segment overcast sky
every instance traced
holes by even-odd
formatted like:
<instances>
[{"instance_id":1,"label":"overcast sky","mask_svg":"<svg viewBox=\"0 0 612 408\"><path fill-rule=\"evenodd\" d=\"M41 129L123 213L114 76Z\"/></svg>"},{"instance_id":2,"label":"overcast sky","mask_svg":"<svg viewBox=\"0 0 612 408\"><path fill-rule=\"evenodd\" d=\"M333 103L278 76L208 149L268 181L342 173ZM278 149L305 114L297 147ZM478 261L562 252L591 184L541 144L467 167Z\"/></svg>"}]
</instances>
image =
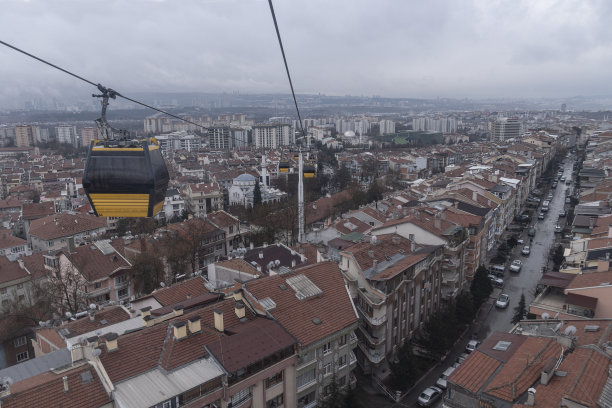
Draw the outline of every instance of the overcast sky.
<instances>
[{"instance_id":1,"label":"overcast sky","mask_svg":"<svg viewBox=\"0 0 612 408\"><path fill-rule=\"evenodd\" d=\"M295 87L297 93L323 93L331 95L378 95L392 97L444 97L463 98L506 97L568 97L578 95L611 95L612 84L612 0L560 0L465 0L275 0L274 4ZM287 93L289 89L267 1L250 0L0 0L0 39L126 94L139 91L196 92ZM91 87L0 45L0 103L23 94L60 97L65 89L87 95L94 91Z\"/></svg>"}]
</instances>

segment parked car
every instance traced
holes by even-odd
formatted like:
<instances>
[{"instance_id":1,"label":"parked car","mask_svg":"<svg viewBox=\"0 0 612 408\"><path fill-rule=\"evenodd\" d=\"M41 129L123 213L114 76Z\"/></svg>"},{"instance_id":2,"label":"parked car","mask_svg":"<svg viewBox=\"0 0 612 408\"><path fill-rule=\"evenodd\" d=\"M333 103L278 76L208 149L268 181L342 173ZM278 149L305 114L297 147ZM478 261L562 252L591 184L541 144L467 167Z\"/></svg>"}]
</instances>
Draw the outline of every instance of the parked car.
<instances>
[{"instance_id":1,"label":"parked car","mask_svg":"<svg viewBox=\"0 0 612 408\"><path fill-rule=\"evenodd\" d=\"M494 275L489 274L488 276L491 281L491 283L495 286L499 287L503 287L504 283L504 280Z\"/></svg>"},{"instance_id":2,"label":"parked car","mask_svg":"<svg viewBox=\"0 0 612 408\"><path fill-rule=\"evenodd\" d=\"M519 273L522 267L522 263L521 261L517 259L512 262L510 266L510 271Z\"/></svg>"},{"instance_id":3,"label":"parked car","mask_svg":"<svg viewBox=\"0 0 612 408\"><path fill-rule=\"evenodd\" d=\"M557 224L555 227L555 233L561 233L563 228L562 227L562 226Z\"/></svg>"},{"instance_id":4,"label":"parked car","mask_svg":"<svg viewBox=\"0 0 612 408\"><path fill-rule=\"evenodd\" d=\"M535 228L531 227L532 228L529 228L528 232L528 236L531 237L535 237L536 233L536 232Z\"/></svg>"},{"instance_id":5,"label":"parked car","mask_svg":"<svg viewBox=\"0 0 612 408\"><path fill-rule=\"evenodd\" d=\"M524 256L529 256L530 254L530 246L524 246L521 252Z\"/></svg>"},{"instance_id":6,"label":"parked car","mask_svg":"<svg viewBox=\"0 0 612 408\"><path fill-rule=\"evenodd\" d=\"M502 276L503 278L505 271L505 267L502 263L502 265L491 265L490 268L490 273L493 275L498 276Z\"/></svg>"},{"instance_id":7,"label":"parked car","mask_svg":"<svg viewBox=\"0 0 612 408\"><path fill-rule=\"evenodd\" d=\"M463 353L457 358L457 362L460 364L462 363L468 358L469 354L465 353Z\"/></svg>"},{"instance_id":8,"label":"parked car","mask_svg":"<svg viewBox=\"0 0 612 408\"><path fill-rule=\"evenodd\" d=\"M567 179L569 180L566 180L565 184L569 186L570 184L571 186L571 180Z\"/></svg>"},{"instance_id":9,"label":"parked car","mask_svg":"<svg viewBox=\"0 0 612 408\"><path fill-rule=\"evenodd\" d=\"M566 217L566 212L567 211L563 210L559 213L559 217L561 217L559 218Z\"/></svg>"},{"instance_id":10,"label":"parked car","mask_svg":"<svg viewBox=\"0 0 612 408\"><path fill-rule=\"evenodd\" d=\"M522 239L518 239L517 242L517 244L522 245L524 244L524 240Z\"/></svg>"},{"instance_id":11,"label":"parked car","mask_svg":"<svg viewBox=\"0 0 612 408\"><path fill-rule=\"evenodd\" d=\"M454 367L448 367L442 374L438 379L436 382L436 386L437 386L442 389L446 389L447 387L447 379L452 373L455 369Z\"/></svg>"},{"instance_id":12,"label":"parked car","mask_svg":"<svg viewBox=\"0 0 612 408\"><path fill-rule=\"evenodd\" d=\"M556 189L558 184L558 182L556 181L552 183L551 187L552 189Z\"/></svg>"},{"instance_id":13,"label":"parked car","mask_svg":"<svg viewBox=\"0 0 612 408\"><path fill-rule=\"evenodd\" d=\"M435 386L432 386L425 389L420 395L417 400L417 402L420 406L427 407L432 406L435 401L442 395L442 389Z\"/></svg>"},{"instance_id":14,"label":"parked car","mask_svg":"<svg viewBox=\"0 0 612 408\"><path fill-rule=\"evenodd\" d=\"M498 298L495 305L498 308L504 309L508 307L509 303L509 295L504 293L502 293Z\"/></svg>"},{"instance_id":15,"label":"parked car","mask_svg":"<svg viewBox=\"0 0 612 408\"><path fill-rule=\"evenodd\" d=\"M540 212L538 216L539 221L540 220L544 220L545 219L545 215L544 212Z\"/></svg>"},{"instance_id":16,"label":"parked car","mask_svg":"<svg viewBox=\"0 0 612 408\"><path fill-rule=\"evenodd\" d=\"M465 350L468 354L474 351L480 343L478 340L470 340L467 344Z\"/></svg>"},{"instance_id":17,"label":"parked car","mask_svg":"<svg viewBox=\"0 0 612 408\"><path fill-rule=\"evenodd\" d=\"M553 197L552 193L551 195L550 193L547 197L548 202L549 201L552 201Z\"/></svg>"},{"instance_id":18,"label":"parked car","mask_svg":"<svg viewBox=\"0 0 612 408\"><path fill-rule=\"evenodd\" d=\"M563 182L567 181L566 180L566 177L564 176L562 177L561 177L560 181Z\"/></svg>"},{"instance_id":19,"label":"parked car","mask_svg":"<svg viewBox=\"0 0 612 408\"><path fill-rule=\"evenodd\" d=\"M571 204L571 199L570 197L566 197L565 202L567 204Z\"/></svg>"}]
</instances>

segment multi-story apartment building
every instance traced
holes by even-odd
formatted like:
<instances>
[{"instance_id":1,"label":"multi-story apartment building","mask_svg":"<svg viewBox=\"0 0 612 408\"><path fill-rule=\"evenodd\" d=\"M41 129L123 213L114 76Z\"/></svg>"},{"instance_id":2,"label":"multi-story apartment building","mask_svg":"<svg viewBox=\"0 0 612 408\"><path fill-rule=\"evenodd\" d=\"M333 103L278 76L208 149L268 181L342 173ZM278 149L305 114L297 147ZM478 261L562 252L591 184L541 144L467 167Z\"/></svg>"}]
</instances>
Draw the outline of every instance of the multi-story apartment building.
<instances>
[{"instance_id":1,"label":"multi-story apartment building","mask_svg":"<svg viewBox=\"0 0 612 408\"><path fill-rule=\"evenodd\" d=\"M509 139L513 139L518 140L521 134L521 124L517 118L510 118L502 117L504 118L499 118L494 121L490 123L491 137L491 141L496 141L503 142Z\"/></svg>"},{"instance_id":2,"label":"multi-story apartment building","mask_svg":"<svg viewBox=\"0 0 612 408\"><path fill-rule=\"evenodd\" d=\"M72 125L63 125L55 127L56 139L58 143L65 144L69 144L75 147L78 146L77 142L78 142L76 126Z\"/></svg>"},{"instance_id":3,"label":"multi-story apartment building","mask_svg":"<svg viewBox=\"0 0 612 408\"><path fill-rule=\"evenodd\" d=\"M252 131L253 143L256 148L265 148L276 149L282 146L286 146L291 145L295 142L295 138L291 131L291 126L288 124L268 124L264 125L259 125L253 126Z\"/></svg>"},{"instance_id":4,"label":"multi-story apartment building","mask_svg":"<svg viewBox=\"0 0 612 408\"><path fill-rule=\"evenodd\" d=\"M222 210L207 214L207 220L220 229L224 230L226 239L225 251L226 250L225 256L237 255L233 251L239 249L243 241L242 234L248 233L248 227L244 227L244 230L241 230L240 220L237 218Z\"/></svg>"},{"instance_id":5,"label":"multi-story apartment building","mask_svg":"<svg viewBox=\"0 0 612 408\"><path fill-rule=\"evenodd\" d=\"M167 189L163 207L161 211L157 214L155 216L156 219L164 220L168 221L182 217L184 212L186 208L185 201L183 197L176 188Z\"/></svg>"},{"instance_id":6,"label":"multi-story apartment building","mask_svg":"<svg viewBox=\"0 0 612 408\"><path fill-rule=\"evenodd\" d=\"M98 129L95 127L85 127L81 128L81 146L84 147L89 147L90 144L92 140L98 139Z\"/></svg>"},{"instance_id":7,"label":"multi-story apartment building","mask_svg":"<svg viewBox=\"0 0 612 408\"><path fill-rule=\"evenodd\" d=\"M207 133L209 141L209 145L211 149L230 150L234 146L233 141L230 134L231 132L229 126L214 126L207 129Z\"/></svg>"},{"instance_id":8,"label":"multi-story apartment building","mask_svg":"<svg viewBox=\"0 0 612 408\"><path fill-rule=\"evenodd\" d=\"M296 391L298 408L311 408L328 395L334 378L341 389L353 384L357 381L352 371L356 368L356 357L353 350L358 342L354 332L357 328L358 317L355 310L338 266L335 262L324 262L305 267L292 272L255 279L241 285L243 299L259 314L269 314L297 339Z\"/></svg>"},{"instance_id":9,"label":"multi-story apartment building","mask_svg":"<svg viewBox=\"0 0 612 408\"><path fill-rule=\"evenodd\" d=\"M211 183L207 183L189 184L184 190L185 199L186 203L186 207L194 216L201 217L208 213L208 212L218 210L223 208L223 192L218 183L213 182Z\"/></svg>"},{"instance_id":10,"label":"multi-story apartment building","mask_svg":"<svg viewBox=\"0 0 612 408\"><path fill-rule=\"evenodd\" d=\"M199 149L201 146L201 137L191 134L184 131L176 131L172 133L159 135L155 136L164 155L171 151L183 150L192 151Z\"/></svg>"},{"instance_id":11,"label":"multi-story apartment building","mask_svg":"<svg viewBox=\"0 0 612 408\"><path fill-rule=\"evenodd\" d=\"M19 125L14 127L15 143L16 147L26 147L35 146L40 137L40 131L38 126L30 125Z\"/></svg>"},{"instance_id":12,"label":"multi-story apartment building","mask_svg":"<svg viewBox=\"0 0 612 408\"><path fill-rule=\"evenodd\" d=\"M439 310L441 299L441 291L443 246L418 246L412 241L395 234L375 236L370 242L360 242L340 252L341 260L340 266L359 314L359 320L357 360L365 372L381 375L386 369L387 363L404 341L413 337L432 314Z\"/></svg>"},{"instance_id":13,"label":"multi-story apartment building","mask_svg":"<svg viewBox=\"0 0 612 408\"><path fill-rule=\"evenodd\" d=\"M189 248L193 271L190 271L193 273L222 257L226 255L226 242L225 231L217 227L212 223L205 219L194 217L180 223L171 224L166 227L166 231L173 237L183 240L180 245L187 245Z\"/></svg>"}]
</instances>

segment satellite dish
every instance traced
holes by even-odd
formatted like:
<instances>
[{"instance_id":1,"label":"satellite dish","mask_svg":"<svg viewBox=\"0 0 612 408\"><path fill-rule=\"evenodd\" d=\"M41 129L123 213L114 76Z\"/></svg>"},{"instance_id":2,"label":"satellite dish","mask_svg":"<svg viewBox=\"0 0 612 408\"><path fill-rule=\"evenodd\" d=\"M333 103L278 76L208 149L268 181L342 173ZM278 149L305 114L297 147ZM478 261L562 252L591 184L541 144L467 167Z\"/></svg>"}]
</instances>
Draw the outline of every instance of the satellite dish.
<instances>
[{"instance_id":1,"label":"satellite dish","mask_svg":"<svg viewBox=\"0 0 612 408\"><path fill-rule=\"evenodd\" d=\"M275 265L278 266L280 265L280 259L279 261L278 259L274 261Z\"/></svg>"},{"instance_id":2,"label":"satellite dish","mask_svg":"<svg viewBox=\"0 0 612 408\"><path fill-rule=\"evenodd\" d=\"M567 327L564 332L566 336L571 336L577 332L577 330L575 326L571 325Z\"/></svg>"},{"instance_id":3,"label":"satellite dish","mask_svg":"<svg viewBox=\"0 0 612 408\"><path fill-rule=\"evenodd\" d=\"M542 313L541 318L544 320L548 320L550 318L550 314L546 313Z\"/></svg>"},{"instance_id":4,"label":"satellite dish","mask_svg":"<svg viewBox=\"0 0 612 408\"><path fill-rule=\"evenodd\" d=\"M92 303L92 304L89 305L89 307L91 310L95 310L97 309L97 305Z\"/></svg>"},{"instance_id":5,"label":"satellite dish","mask_svg":"<svg viewBox=\"0 0 612 408\"><path fill-rule=\"evenodd\" d=\"M164 288L166 286L164 282L161 282L160 285L160 287Z\"/></svg>"},{"instance_id":6,"label":"satellite dish","mask_svg":"<svg viewBox=\"0 0 612 408\"><path fill-rule=\"evenodd\" d=\"M101 350L96 348L92 351L92 355L95 357L97 357L101 355Z\"/></svg>"},{"instance_id":7,"label":"satellite dish","mask_svg":"<svg viewBox=\"0 0 612 408\"><path fill-rule=\"evenodd\" d=\"M67 318L71 318L72 317L72 313L70 312L66 312L65 315Z\"/></svg>"},{"instance_id":8,"label":"satellite dish","mask_svg":"<svg viewBox=\"0 0 612 408\"><path fill-rule=\"evenodd\" d=\"M562 321L561 323L560 321L556 326L554 330L554 332L558 332L560 330L563 325Z\"/></svg>"}]
</instances>

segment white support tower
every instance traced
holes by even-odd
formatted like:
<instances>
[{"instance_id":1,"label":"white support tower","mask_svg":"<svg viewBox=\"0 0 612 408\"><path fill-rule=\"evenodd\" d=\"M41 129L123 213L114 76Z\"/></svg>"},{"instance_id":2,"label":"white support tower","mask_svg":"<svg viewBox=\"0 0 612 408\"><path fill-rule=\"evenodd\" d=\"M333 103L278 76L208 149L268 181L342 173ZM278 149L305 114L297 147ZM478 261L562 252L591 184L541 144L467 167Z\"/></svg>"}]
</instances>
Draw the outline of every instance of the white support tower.
<instances>
[{"instance_id":1,"label":"white support tower","mask_svg":"<svg viewBox=\"0 0 612 408\"><path fill-rule=\"evenodd\" d=\"M301 150L299 154L298 187L298 243L305 243L304 228L304 202L303 179L303 159Z\"/></svg>"}]
</instances>

